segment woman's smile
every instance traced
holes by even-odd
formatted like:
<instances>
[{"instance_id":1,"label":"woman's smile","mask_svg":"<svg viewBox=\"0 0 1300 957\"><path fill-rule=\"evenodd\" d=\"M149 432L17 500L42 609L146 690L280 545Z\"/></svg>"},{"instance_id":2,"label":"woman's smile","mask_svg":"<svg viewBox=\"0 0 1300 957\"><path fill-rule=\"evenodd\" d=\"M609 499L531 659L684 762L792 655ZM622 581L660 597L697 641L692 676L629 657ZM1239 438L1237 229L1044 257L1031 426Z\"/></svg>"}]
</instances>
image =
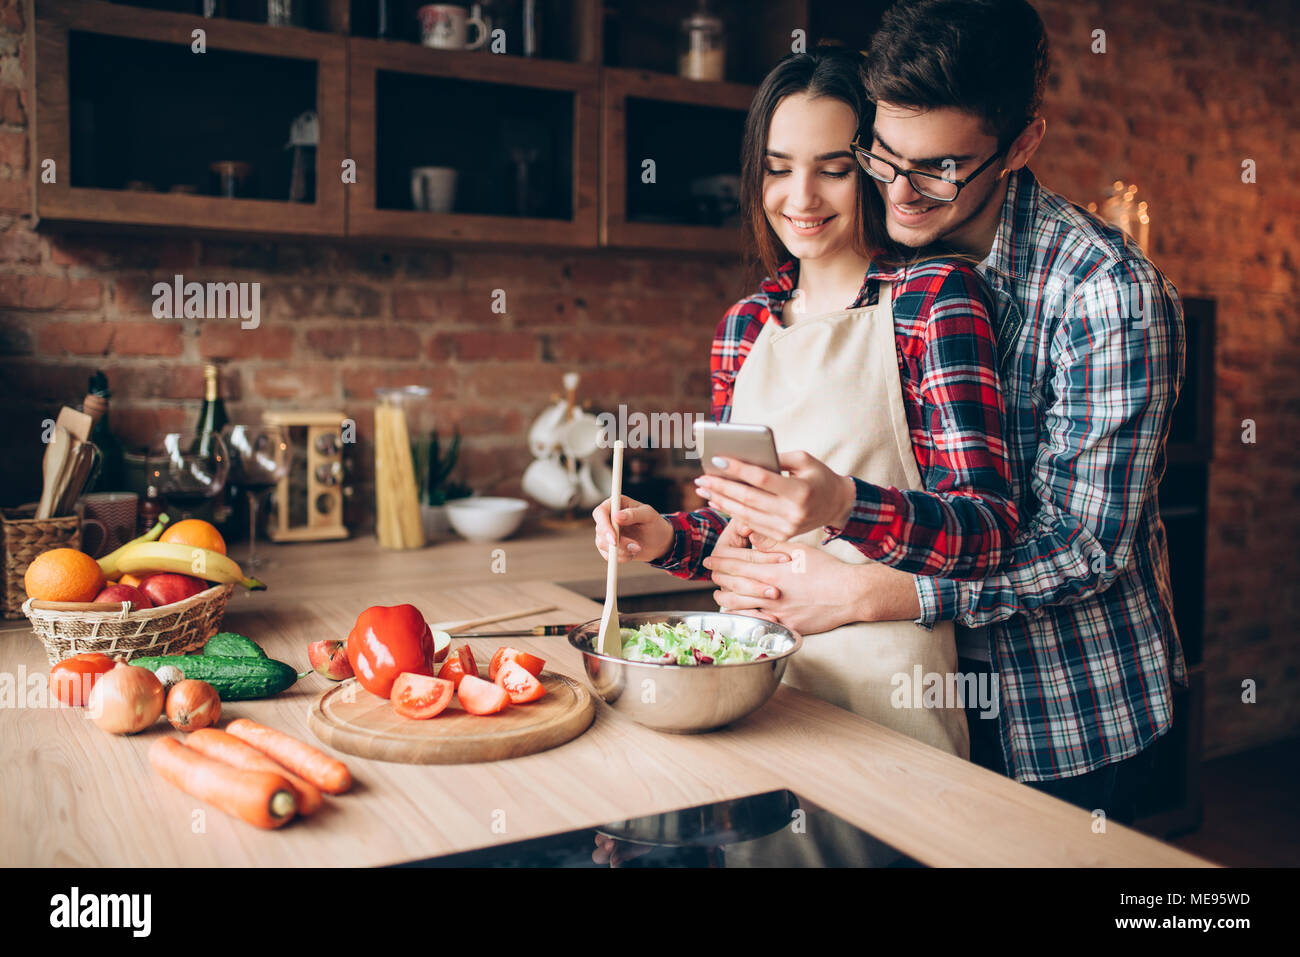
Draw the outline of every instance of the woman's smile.
<instances>
[{"instance_id":1,"label":"woman's smile","mask_svg":"<svg viewBox=\"0 0 1300 957\"><path fill-rule=\"evenodd\" d=\"M787 214L783 214L785 219L797 235L810 236L815 235L824 229L838 214L832 214L828 216L819 217L801 216L797 217Z\"/></svg>"}]
</instances>

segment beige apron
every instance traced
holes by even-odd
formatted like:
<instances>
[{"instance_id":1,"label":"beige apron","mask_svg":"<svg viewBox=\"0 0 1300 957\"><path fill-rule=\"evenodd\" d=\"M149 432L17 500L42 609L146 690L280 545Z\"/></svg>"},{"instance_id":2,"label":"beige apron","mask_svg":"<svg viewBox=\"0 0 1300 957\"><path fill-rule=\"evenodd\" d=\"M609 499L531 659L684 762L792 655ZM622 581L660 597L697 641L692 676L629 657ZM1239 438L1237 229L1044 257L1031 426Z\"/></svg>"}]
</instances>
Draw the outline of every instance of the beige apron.
<instances>
[{"instance_id":1,"label":"beige apron","mask_svg":"<svg viewBox=\"0 0 1300 957\"><path fill-rule=\"evenodd\" d=\"M800 318L787 327L772 320L764 324L735 381L731 422L771 426L779 451L805 450L835 470L880 486L922 490L904 407L895 340L890 285L883 283L877 305ZM924 707L919 693L933 672L945 686L958 669L953 624L941 623L928 632L910 621L849 624L820 635L804 636L804 646L788 663L784 682L947 752L969 759L969 738L964 708ZM793 542L818 548L851 565L869 561L852 543L838 539L822 546L823 528L796 537ZM915 681L914 666L921 665L921 682ZM901 682L905 681L908 697L902 699ZM894 707L897 699L911 706Z\"/></svg>"}]
</instances>

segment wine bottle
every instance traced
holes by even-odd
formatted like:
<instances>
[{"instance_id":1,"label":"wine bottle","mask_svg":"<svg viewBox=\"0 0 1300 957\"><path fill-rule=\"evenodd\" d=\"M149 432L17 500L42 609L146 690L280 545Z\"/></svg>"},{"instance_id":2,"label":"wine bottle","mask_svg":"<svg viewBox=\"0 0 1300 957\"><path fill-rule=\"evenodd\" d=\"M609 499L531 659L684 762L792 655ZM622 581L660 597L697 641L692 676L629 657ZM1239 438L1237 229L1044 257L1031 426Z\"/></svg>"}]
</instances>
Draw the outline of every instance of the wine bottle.
<instances>
[{"instance_id":1,"label":"wine bottle","mask_svg":"<svg viewBox=\"0 0 1300 957\"><path fill-rule=\"evenodd\" d=\"M214 433L219 434L229 420L219 391L219 370L215 364L207 364L204 369L205 379L205 397L201 407L195 431L198 437L198 446L201 453L206 455L211 445L211 437Z\"/></svg>"},{"instance_id":2,"label":"wine bottle","mask_svg":"<svg viewBox=\"0 0 1300 957\"><path fill-rule=\"evenodd\" d=\"M229 420L219 388L219 368L213 364L206 364L204 369L205 381L205 394L195 430L196 434L195 444L200 454L208 454L213 434L219 435ZM227 488L215 498L204 503L194 511L194 517L210 521L221 530L228 526L231 510L227 498L229 492Z\"/></svg>"},{"instance_id":3,"label":"wine bottle","mask_svg":"<svg viewBox=\"0 0 1300 957\"><path fill-rule=\"evenodd\" d=\"M109 403L111 396L106 377L102 370L97 370L89 379L88 390L81 410L95 419L88 439L98 448L101 457L98 471L86 487L85 492L120 491L126 488L125 462L123 446L111 430L108 417Z\"/></svg>"}]
</instances>

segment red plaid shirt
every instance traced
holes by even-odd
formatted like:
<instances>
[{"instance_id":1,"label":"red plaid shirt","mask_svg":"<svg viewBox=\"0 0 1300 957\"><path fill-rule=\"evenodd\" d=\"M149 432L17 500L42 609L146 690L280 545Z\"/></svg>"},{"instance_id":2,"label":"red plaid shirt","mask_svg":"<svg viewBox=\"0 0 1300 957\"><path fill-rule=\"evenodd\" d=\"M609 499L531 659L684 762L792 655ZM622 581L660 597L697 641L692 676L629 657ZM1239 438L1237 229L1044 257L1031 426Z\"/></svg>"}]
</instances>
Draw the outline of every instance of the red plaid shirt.
<instances>
[{"instance_id":1,"label":"red plaid shirt","mask_svg":"<svg viewBox=\"0 0 1300 957\"><path fill-rule=\"evenodd\" d=\"M999 570L1008 559L1019 519L1012 497L1008 453L1002 435L1004 405L998 375L990 293L972 266L953 260L930 259L892 270L870 266L854 307L877 303L880 281L891 281L896 346L906 415L924 492L877 486L855 478L858 496L844 529L827 528L827 542L839 536L851 542L868 558L916 574L954 579L980 579ZM733 305L719 325L712 348L712 417L715 422L729 421L735 379L764 323L777 320L797 283L797 262L788 262L762 283L760 293ZM675 531L670 552L652 563L683 579L708 578L701 562L712 550L728 519L714 508L665 515Z\"/></svg>"}]
</instances>

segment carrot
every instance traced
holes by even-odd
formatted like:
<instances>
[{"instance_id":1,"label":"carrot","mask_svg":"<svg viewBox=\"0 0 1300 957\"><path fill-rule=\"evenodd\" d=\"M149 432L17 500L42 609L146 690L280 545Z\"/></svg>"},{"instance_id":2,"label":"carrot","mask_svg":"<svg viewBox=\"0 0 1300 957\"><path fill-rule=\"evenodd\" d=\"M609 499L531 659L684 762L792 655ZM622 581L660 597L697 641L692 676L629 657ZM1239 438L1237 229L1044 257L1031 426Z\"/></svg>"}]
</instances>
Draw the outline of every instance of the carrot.
<instances>
[{"instance_id":1,"label":"carrot","mask_svg":"<svg viewBox=\"0 0 1300 957\"><path fill-rule=\"evenodd\" d=\"M298 813L303 816L309 816L321 807L323 799L319 789L236 737L216 728L205 728L190 733L182 743L201 753L231 766L246 770L263 771L279 774L288 781L294 793Z\"/></svg>"},{"instance_id":2,"label":"carrot","mask_svg":"<svg viewBox=\"0 0 1300 957\"><path fill-rule=\"evenodd\" d=\"M164 737L154 741L149 750L149 760L155 771L167 781L185 792L210 804L229 814L257 827L271 829L281 826L293 817L295 810L295 799L285 776L263 771L248 771L232 767L187 748L174 738Z\"/></svg>"},{"instance_id":3,"label":"carrot","mask_svg":"<svg viewBox=\"0 0 1300 957\"><path fill-rule=\"evenodd\" d=\"M350 771L343 763L288 735L244 718L233 720L227 727L226 731L267 755L327 793L338 794L347 790L352 782Z\"/></svg>"}]
</instances>

